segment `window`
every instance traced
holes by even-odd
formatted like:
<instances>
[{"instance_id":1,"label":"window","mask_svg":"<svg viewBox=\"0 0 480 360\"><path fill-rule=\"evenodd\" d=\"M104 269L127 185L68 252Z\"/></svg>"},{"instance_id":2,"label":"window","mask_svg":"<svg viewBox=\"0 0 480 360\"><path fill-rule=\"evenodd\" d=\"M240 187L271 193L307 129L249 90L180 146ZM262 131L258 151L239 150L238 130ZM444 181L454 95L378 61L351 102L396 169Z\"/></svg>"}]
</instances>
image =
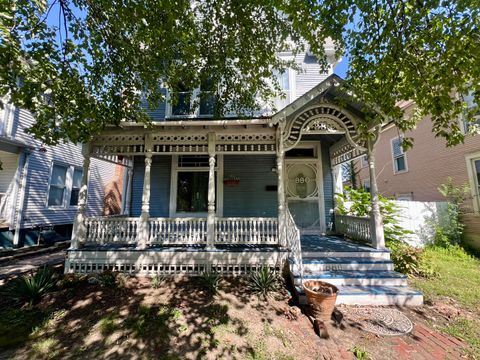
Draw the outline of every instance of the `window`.
<instances>
[{"instance_id":1,"label":"window","mask_svg":"<svg viewBox=\"0 0 480 360\"><path fill-rule=\"evenodd\" d=\"M48 206L63 206L66 187L66 179L68 168L67 166L58 165L54 165L52 169L48 199Z\"/></svg>"},{"instance_id":2,"label":"window","mask_svg":"<svg viewBox=\"0 0 480 360\"><path fill-rule=\"evenodd\" d=\"M214 114L215 106L215 96L214 85L211 80L207 80L202 82L199 93L200 102L199 109L199 116L208 116Z\"/></svg>"},{"instance_id":3,"label":"window","mask_svg":"<svg viewBox=\"0 0 480 360\"><path fill-rule=\"evenodd\" d=\"M278 97L275 101L275 105L278 111L291 103L294 99L293 89L292 85L294 81L293 71L291 69L287 69L282 72L278 71L277 70L274 74L278 82L283 95Z\"/></svg>"},{"instance_id":4,"label":"window","mask_svg":"<svg viewBox=\"0 0 480 360\"><path fill-rule=\"evenodd\" d=\"M475 212L480 212L480 152L475 153L466 156L467 166L467 170L469 179L470 187L473 203L473 208Z\"/></svg>"},{"instance_id":5,"label":"window","mask_svg":"<svg viewBox=\"0 0 480 360\"><path fill-rule=\"evenodd\" d=\"M362 181L362 185L363 189L367 192L370 192L370 179L365 179Z\"/></svg>"},{"instance_id":6,"label":"window","mask_svg":"<svg viewBox=\"0 0 480 360\"><path fill-rule=\"evenodd\" d=\"M78 206L78 200L83 174L82 169L67 165L54 163L52 167L48 193L47 206L53 207Z\"/></svg>"},{"instance_id":7,"label":"window","mask_svg":"<svg viewBox=\"0 0 480 360\"><path fill-rule=\"evenodd\" d=\"M470 132L470 130L475 130L475 128L480 128L480 111L478 112L477 112L475 117L476 121L472 123L473 122L468 122L464 116L463 118L463 130L465 134L466 134ZM468 94L470 95L464 97L465 101L467 104L468 109L472 109L472 108L477 106L474 100L474 96L472 94Z\"/></svg>"},{"instance_id":8,"label":"window","mask_svg":"<svg viewBox=\"0 0 480 360\"><path fill-rule=\"evenodd\" d=\"M70 198L70 206L74 206L78 205L78 199L82 181L83 171L80 169L74 169L72 185L72 188Z\"/></svg>"},{"instance_id":9,"label":"window","mask_svg":"<svg viewBox=\"0 0 480 360\"><path fill-rule=\"evenodd\" d=\"M407 171L407 168L406 157L401 145L402 145L402 137L398 137L391 140L392 150L392 154L394 166L394 173L399 173Z\"/></svg>"},{"instance_id":10,"label":"window","mask_svg":"<svg viewBox=\"0 0 480 360\"><path fill-rule=\"evenodd\" d=\"M178 92L172 92L170 97L171 101L171 114L174 116L181 116L190 115L193 113L192 108L192 97L193 91L186 88L183 84L179 84L178 88Z\"/></svg>"},{"instance_id":11,"label":"window","mask_svg":"<svg viewBox=\"0 0 480 360\"><path fill-rule=\"evenodd\" d=\"M170 108L170 116L177 117L189 117L196 116L209 117L214 114L215 106L215 90L213 82L210 80L204 80L199 88L193 89L188 89L185 85L181 84L174 91L170 92L170 98L169 102Z\"/></svg>"},{"instance_id":12,"label":"window","mask_svg":"<svg viewBox=\"0 0 480 360\"><path fill-rule=\"evenodd\" d=\"M361 168L369 167L368 166L368 159L367 155L363 155L361 158Z\"/></svg>"}]
</instances>

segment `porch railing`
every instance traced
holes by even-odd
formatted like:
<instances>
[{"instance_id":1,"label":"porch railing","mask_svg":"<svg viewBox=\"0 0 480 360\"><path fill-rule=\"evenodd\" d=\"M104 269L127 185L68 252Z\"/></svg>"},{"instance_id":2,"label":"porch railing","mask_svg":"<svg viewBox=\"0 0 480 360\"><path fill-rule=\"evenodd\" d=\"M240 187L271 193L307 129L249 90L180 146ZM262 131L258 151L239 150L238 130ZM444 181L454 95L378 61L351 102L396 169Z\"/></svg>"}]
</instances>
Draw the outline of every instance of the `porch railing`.
<instances>
[{"instance_id":1,"label":"porch railing","mask_svg":"<svg viewBox=\"0 0 480 360\"><path fill-rule=\"evenodd\" d=\"M290 251L290 255L293 261L293 269L299 273L303 283L303 264L301 242L301 236L300 231L296 225L293 217L288 208L287 207L286 214L286 235L287 245Z\"/></svg>"},{"instance_id":2,"label":"porch railing","mask_svg":"<svg viewBox=\"0 0 480 360\"><path fill-rule=\"evenodd\" d=\"M217 218L215 225L215 244L278 244L278 222L277 218L240 218Z\"/></svg>"},{"instance_id":3,"label":"porch railing","mask_svg":"<svg viewBox=\"0 0 480 360\"><path fill-rule=\"evenodd\" d=\"M206 244L206 234L207 218L149 218L149 244Z\"/></svg>"},{"instance_id":4,"label":"porch railing","mask_svg":"<svg viewBox=\"0 0 480 360\"><path fill-rule=\"evenodd\" d=\"M136 243L137 233L139 229L139 223L140 219L135 217L99 217L97 218L86 218L85 223L87 232L85 242L90 243Z\"/></svg>"},{"instance_id":5,"label":"porch railing","mask_svg":"<svg viewBox=\"0 0 480 360\"><path fill-rule=\"evenodd\" d=\"M371 242L371 221L369 217L360 217L348 215L343 215L335 214L335 223L337 232L343 234L352 239L361 241L369 243Z\"/></svg>"}]
</instances>

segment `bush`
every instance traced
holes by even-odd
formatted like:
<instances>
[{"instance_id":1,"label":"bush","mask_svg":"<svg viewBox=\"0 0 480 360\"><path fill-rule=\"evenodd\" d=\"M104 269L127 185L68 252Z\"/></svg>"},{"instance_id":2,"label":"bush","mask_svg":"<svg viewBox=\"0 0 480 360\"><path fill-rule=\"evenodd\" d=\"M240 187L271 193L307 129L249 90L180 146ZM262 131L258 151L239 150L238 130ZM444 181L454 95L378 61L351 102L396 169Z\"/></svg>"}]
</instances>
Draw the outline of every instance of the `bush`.
<instances>
[{"instance_id":1,"label":"bush","mask_svg":"<svg viewBox=\"0 0 480 360\"><path fill-rule=\"evenodd\" d=\"M203 287L207 290L209 294L213 295L217 294L219 290L219 286L221 278L220 274L213 272L206 272L202 275L201 279L201 283Z\"/></svg>"},{"instance_id":2,"label":"bush","mask_svg":"<svg viewBox=\"0 0 480 360\"><path fill-rule=\"evenodd\" d=\"M108 270L106 270L98 275L98 280L100 284L101 285L105 287L115 287L116 285L116 279L115 275L112 271Z\"/></svg>"},{"instance_id":3,"label":"bush","mask_svg":"<svg viewBox=\"0 0 480 360\"><path fill-rule=\"evenodd\" d=\"M15 281L11 289L11 294L14 299L22 303L26 303L30 306L37 304L45 294L53 288L55 283L55 277L53 271L49 268L43 267L34 274L25 275Z\"/></svg>"},{"instance_id":4,"label":"bush","mask_svg":"<svg viewBox=\"0 0 480 360\"><path fill-rule=\"evenodd\" d=\"M162 275L155 274L151 279L151 287L154 289L158 289L163 281L165 280L165 276L160 276Z\"/></svg>"},{"instance_id":5,"label":"bush","mask_svg":"<svg viewBox=\"0 0 480 360\"><path fill-rule=\"evenodd\" d=\"M266 266L262 266L259 270L254 272L250 275L249 282L249 288L254 292L266 297L272 292L278 291L278 283L279 283L277 274Z\"/></svg>"}]
</instances>

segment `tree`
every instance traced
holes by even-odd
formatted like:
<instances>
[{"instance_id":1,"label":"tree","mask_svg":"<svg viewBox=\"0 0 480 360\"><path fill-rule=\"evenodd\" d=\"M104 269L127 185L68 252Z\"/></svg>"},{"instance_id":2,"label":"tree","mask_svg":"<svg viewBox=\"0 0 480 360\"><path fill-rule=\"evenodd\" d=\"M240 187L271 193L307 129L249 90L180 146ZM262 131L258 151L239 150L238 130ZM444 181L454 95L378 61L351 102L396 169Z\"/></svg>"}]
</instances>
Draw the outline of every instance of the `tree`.
<instances>
[{"instance_id":1,"label":"tree","mask_svg":"<svg viewBox=\"0 0 480 360\"><path fill-rule=\"evenodd\" d=\"M337 47L337 57L347 53L351 62L346 85L355 87L355 94L365 103L375 107L384 117L371 117L363 129L391 118L402 131L413 128L420 117L431 113L436 135L445 137L449 146L464 141L456 119L461 113L471 120L476 109L467 110L461 95L471 93L478 103L480 91L479 0L440 1L426 0L383 1L375 0L347 0L340 3L332 0L245 0L202 1L108 0L0 0L0 96L7 95L14 104L31 111L36 115L36 123L30 131L48 144L64 140L85 141L109 124L117 124L123 120L148 122L148 117L140 105L144 100L153 108L163 99L158 84L174 89L197 87L207 79L217 91L216 117L230 110L244 112L259 109L261 103L270 101L279 91L278 83L270 80L275 72L295 65L276 56L276 51L291 51L295 54L308 48L326 69L324 45L327 38L333 39ZM416 116L405 119L396 102L410 99L417 103Z\"/></svg>"}]
</instances>

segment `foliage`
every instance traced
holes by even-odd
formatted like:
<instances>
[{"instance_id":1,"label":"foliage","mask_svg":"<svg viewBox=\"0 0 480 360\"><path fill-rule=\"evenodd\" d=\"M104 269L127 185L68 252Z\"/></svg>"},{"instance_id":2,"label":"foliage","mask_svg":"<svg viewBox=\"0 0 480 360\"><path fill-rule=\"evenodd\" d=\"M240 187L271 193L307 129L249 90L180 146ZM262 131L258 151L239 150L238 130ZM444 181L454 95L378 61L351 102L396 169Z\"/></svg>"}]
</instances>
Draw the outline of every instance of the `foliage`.
<instances>
[{"instance_id":1,"label":"foliage","mask_svg":"<svg viewBox=\"0 0 480 360\"><path fill-rule=\"evenodd\" d=\"M165 280L165 276L160 276L162 275L155 274L151 279L151 285L153 289L158 289Z\"/></svg>"},{"instance_id":2,"label":"foliage","mask_svg":"<svg viewBox=\"0 0 480 360\"><path fill-rule=\"evenodd\" d=\"M404 242L392 241L387 244L391 251L391 259L395 266L395 270L407 275L414 275L426 277L432 277L435 275L435 271L430 262L425 258L423 249L414 247Z\"/></svg>"},{"instance_id":3,"label":"foliage","mask_svg":"<svg viewBox=\"0 0 480 360\"><path fill-rule=\"evenodd\" d=\"M470 357L477 360L480 356L480 322L478 318L474 319L464 318L457 318L442 329L446 333L457 338L463 339L465 341L471 346L471 349L466 349L466 352L469 353Z\"/></svg>"},{"instance_id":4,"label":"foliage","mask_svg":"<svg viewBox=\"0 0 480 360\"><path fill-rule=\"evenodd\" d=\"M33 274L25 275L15 281L10 291L13 298L22 303L26 303L30 306L37 304L45 294L49 292L55 286L55 276L52 270L47 267L43 267Z\"/></svg>"},{"instance_id":5,"label":"foliage","mask_svg":"<svg viewBox=\"0 0 480 360\"><path fill-rule=\"evenodd\" d=\"M115 274L111 271L109 270L105 270L107 271L104 271L98 275L98 281L100 285L106 287L111 288L116 286L116 278Z\"/></svg>"},{"instance_id":6,"label":"foliage","mask_svg":"<svg viewBox=\"0 0 480 360\"><path fill-rule=\"evenodd\" d=\"M356 346L351 350L356 359L361 360L369 360L370 358L370 356L366 350L361 348L357 346Z\"/></svg>"},{"instance_id":7,"label":"foliage","mask_svg":"<svg viewBox=\"0 0 480 360\"><path fill-rule=\"evenodd\" d=\"M461 222L460 218L462 211L462 207L465 201L470 194L470 189L468 183L457 187L454 183L452 177L448 177L447 182L441 185L438 189L448 202L446 212L442 217L440 223L442 224L437 224L435 231L435 238L434 240L436 245L445 247L451 244L458 244L461 242L464 226Z\"/></svg>"},{"instance_id":8,"label":"foliage","mask_svg":"<svg viewBox=\"0 0 480 360\"><path fill-rule=\"evenodd\" d=\"M436 273L436 277L426 278L413 278L412 281L414 285L422 291L427 299L430 300L440 297L448 297L453 299L462 305L472 310L478 310L480 306L480 259L474 257L468 254L464 249L459 246L452 246L445 248L434 246L427 246L424 251L425 262L431 263Z\"/></svg>"},{"instance_id":9,"label":"foliage","mask_svg":"<svg viewBox=\"0 0 480 360\"><path fill-rule=\"evenodd\" d=\"M99 328L100 332L103 336L107 336L111 334L116 331L119 327L116 321L116 317L113 315L109 315L109 316L102 318L99 322Z\"/></svg>"},{"instance_id":10,"label":"foliage","mask_svg":"<svg viewBox=\"0 0 480 360\"><path fill-rule=\"evenodd\" d=\"M217 294L219 290L219 287L221 279L221 275L217 273L213 272L206 272L202 275L201 279L201 283L202 285L208 292L212 296Z\"/></svg>"},{"instance_id":11,"label":"foliage","mask_svg":"<svg viewBox=\"0 0 480 360\"><path fill-rule=\"evenodd\" d=\"M260 269L252 273L249 278L249 287L253 292L257 293L265 298L272 292L278 291L279 281L277 274L266 266L262 266Z\"/></svg>"},{"instance_id":12,"label":"foliage","mask_svg":"<svg viewBox=\"0 0 480 360\"><path fill-rule=\"evenodd\" d=\"M419 118L431 113L434 134L446 138L449 145L460 143L464 138L457 119L461 113L472 122L476 107L468 109L462 96L471 92L477 103L480 97L479 35L480 9L476 0L419 2L415 0L380 2L375 0L323 1L309 2L297 0L257 1L159 1L123 2L115 0L29 1L5 0L0 13L0 96L8 94L15 105L36 113L36 122L31 130L33 134L49 144L68 139L74 142L84 142L108 124L118 124L122 119L148 123L147 113L139 107L143 101L153 108L165 97L158 85L162 84L175 91L195 88L207 80L216 93L216 117L231 110L244 112L258 109L280 91L279 83L269 81L276 69L280 71L293 64L275 55L277 51L291 51L295 54L307 50L318 58L325 72L328 57L334 57L333 52L324 50L327 42L336 46L335 58L348 54L349 59L348 84L368 106L369 126L385 121L370 110L375 106L377 112L394 121L401 131L414 128ZM417 107L413 117L403 116L403 112L396 104L403 100L414 100ZM411 139L405 138L404 146L411 144ZM362 126L364 131L368 127L366 121Z\"/></svg>"}]
</instances>

